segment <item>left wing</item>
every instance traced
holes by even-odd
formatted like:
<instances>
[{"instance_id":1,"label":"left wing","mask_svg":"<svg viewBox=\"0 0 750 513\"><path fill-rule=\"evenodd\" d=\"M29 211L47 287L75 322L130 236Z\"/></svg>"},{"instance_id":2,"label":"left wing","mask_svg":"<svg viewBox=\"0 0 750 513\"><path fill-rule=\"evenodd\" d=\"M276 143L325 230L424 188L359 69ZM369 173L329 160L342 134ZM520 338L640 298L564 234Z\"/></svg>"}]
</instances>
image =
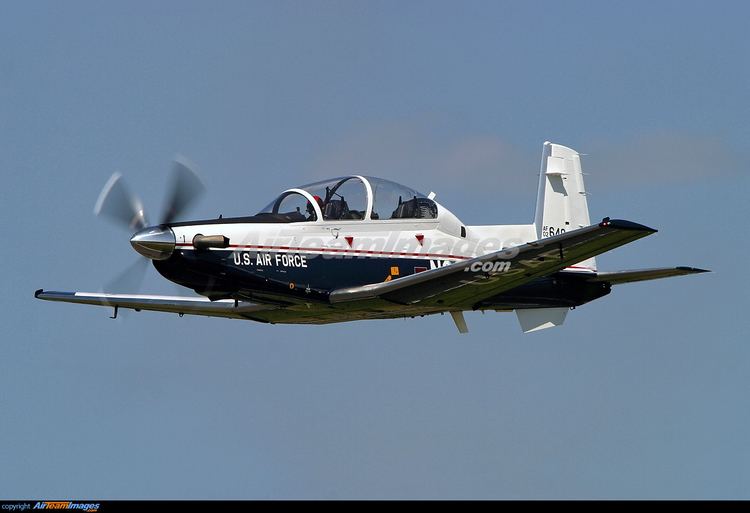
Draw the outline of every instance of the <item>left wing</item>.
<instances>
[{"instance_id":1,"label":"left wing","mask_svg":"<svg viewBox=\"0 0 750 513\"><path fill-rule=\"evenodd\" d=\"M259 320L254 318L253 313L279 308L273 305L259 304L243 301L236 301L231 299L212 301L204 297L192 297L145 295L136 295L78 292L67 292L45 291L40 289L35 292L35 297L39 299L93 305L130 309L138 311L146 310L184 314L242 319Z\"/></svg>"},{"instance_id":2,"label":"left wing","mask_svg":"<svg viewBox=\"0 0 750 513\"><path fill-rule=\"evenodd\" d=\"M458 263L386 282L335 290L330 295L331 303L338 304L363 300L381 299L392 303L449 309L469 309L481 301L540 277L545 276L592 257L656 232L656 230L630 221L604 219L601 223L496 252Z\"/></svg>"}]
</instances>

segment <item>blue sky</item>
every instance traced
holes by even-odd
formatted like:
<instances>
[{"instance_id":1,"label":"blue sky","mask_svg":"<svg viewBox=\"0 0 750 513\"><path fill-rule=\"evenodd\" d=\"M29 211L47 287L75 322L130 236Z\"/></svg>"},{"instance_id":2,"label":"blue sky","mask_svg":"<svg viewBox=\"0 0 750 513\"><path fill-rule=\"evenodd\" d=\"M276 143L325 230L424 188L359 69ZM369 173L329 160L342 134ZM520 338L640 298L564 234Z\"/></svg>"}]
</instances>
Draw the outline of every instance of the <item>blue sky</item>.
<instances>
[{"instance_id":1,"label":"blue sky","mask_svg":"<svg viewBox=\"0 0 750 513\"><path fill-rule=\"evenodd\" d=\"M744 270L750 182L744 157L749 133L750 48L745 29L750 10L744 2L228 2L204 2L6 2L0 9L0 206L7 231L0 251L5 269L0 312L4 333L0 356L0 498L750 498L748 285ZM96 290L136 259L125 233L91 215L98 192L113 170L122 171L156 218L161 208L170 158L180 152L198 164L209 190L192 217L254 213L282 188L354 171L383 176L429 192L469 224L525 223L533 217L538 161L544 139L572 146L583 153L592 219L617 216L653 226L659 233L597 259L608 270L668 265L691 265L713 269L713 274L621 286L609 296L571 312L563 328L523 336L512 314L467 314L471 335L459 337L448 317L296 327L141 313L113 322L106 310L34 301L34 289ZM174 288L150 270L142 291L173 294Z\"/></svg>"}]
</instances>

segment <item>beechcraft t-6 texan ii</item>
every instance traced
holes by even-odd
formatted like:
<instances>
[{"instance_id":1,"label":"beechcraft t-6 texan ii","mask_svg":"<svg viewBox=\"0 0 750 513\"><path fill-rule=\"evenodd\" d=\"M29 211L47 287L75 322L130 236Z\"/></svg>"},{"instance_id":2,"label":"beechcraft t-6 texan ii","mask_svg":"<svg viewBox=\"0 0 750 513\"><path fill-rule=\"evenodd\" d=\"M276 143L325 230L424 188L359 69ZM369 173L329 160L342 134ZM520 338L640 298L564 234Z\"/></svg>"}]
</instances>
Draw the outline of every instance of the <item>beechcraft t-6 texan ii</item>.
<instances>
[{"instance_id":1,"label":"beechcraft t-6 texan ii","mask_svg":"<svg viewBox=\"0 0 750 513\"><path fill-rule=\"evenodd\" d=\"M704 272L688 266L607 272L598 271L595 256L652 234L657 230L629 221L606 218L591 225L579 153L569 148L546 142L543 151L534 223L521 225L465 225L450 211L434 200L435 194L424 195L408 187L384 179L358 175L343 177L285 190L256 215L185 222L175 220L202 190L201 182L185 161L175 161L175 178L164 216L158 225L148 226L140 201L130 194L117 173L105 184L94 211L122 222L132 230L131 246L169 280L197 292L199 297L188 297L110 293L35 291L38 299L113 307L116 318L118 309L147 310L278 323L319 324L357 320L412 317L449 312L459 332L468 332L463 311L515 311L524 333L562 324L569 310L609 294L613 285Z\"/></svg>"}]
</instances>

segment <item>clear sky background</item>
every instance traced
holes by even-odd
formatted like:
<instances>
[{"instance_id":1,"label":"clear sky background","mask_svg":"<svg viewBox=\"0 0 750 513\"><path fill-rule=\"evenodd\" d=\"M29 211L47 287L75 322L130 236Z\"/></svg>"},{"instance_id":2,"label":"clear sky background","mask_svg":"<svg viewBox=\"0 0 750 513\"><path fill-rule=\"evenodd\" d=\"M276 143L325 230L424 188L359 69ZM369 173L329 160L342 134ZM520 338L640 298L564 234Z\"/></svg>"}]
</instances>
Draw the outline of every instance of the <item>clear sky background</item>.
<instances>
[{"instance_id":1,"label":"clear sky background","mask_svg":"<svg viewBox=\"0 0 750 513\"><path fill-rule=\"evenodd\" d=\"M750 51L748 2L420 2L70 2L3 2L0 8L0 207L3 220L0 371L0 498L750 498L750 331L747 268ZM514 314L466 314L471 333L460 337L448 316L303 327L139 312L113 322L107 309L41 302L32 298L35 288L95 291L136 259L126 232L92 216L94 201L111 172L121 170L156 218L162 205L171 157L179 151L198 164L209 191L191 213L192 218L253 214L283 188L354 171L383 176L429 192L469 224L526 223L532 220L539 160L544 139L571 146L583 153L592 219L613 216L653 225L659 233L597 259L606 270L686 264L713 269L712 274L617 287L611 295L570 313L564 327L522 336ZM174 293L174 288L150 269L141 292Z\"/></svg>"}]
</instances>

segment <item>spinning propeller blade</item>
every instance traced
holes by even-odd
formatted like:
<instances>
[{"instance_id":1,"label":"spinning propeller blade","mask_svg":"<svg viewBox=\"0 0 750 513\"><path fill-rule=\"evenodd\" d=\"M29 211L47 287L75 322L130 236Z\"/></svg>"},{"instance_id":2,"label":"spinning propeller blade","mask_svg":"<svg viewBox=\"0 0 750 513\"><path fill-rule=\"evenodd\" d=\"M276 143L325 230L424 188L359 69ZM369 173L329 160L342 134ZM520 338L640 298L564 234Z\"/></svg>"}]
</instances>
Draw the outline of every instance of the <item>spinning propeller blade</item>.
<instances>
[{"instance_id":1,"label":"spinning propeller blade","mask_svg":"<svg viewBox=\"0 0 750 513\"><path fill-rule=\"evenodd\" d=\"M104 285L102 291L108 293L138 293L148 267L148 259L140 257L130 265L113 279Z\"/></svg>"},{"instance_id":2,"label":"spinning propeller blade","mask_svg":"<svg viewBox=\"0 0 750 513\"><path fill-rule=\"evenodd\" d=\"M179 217L199 197L204 193L205 187L195 171L192 163L184 157L178 155L173 162L173 168L171 185L169 194L168 194L164 212L161 219L161 224L169 224Z\"/></svg>"},{"instance_id":3,"label":"spinning propeller blade","mask_svg":"<svg viewBox=\"0 0 750 513\"><path fill-rule=\"evenodd\" d=\"M105 216L116 222L125 226L131 230L141 230L147 226L144 210L140 199L131 193L119 172L115 172L108 180L100 193L94 208L94 214L97 216Z\"/></svg>"}]
</instances>

